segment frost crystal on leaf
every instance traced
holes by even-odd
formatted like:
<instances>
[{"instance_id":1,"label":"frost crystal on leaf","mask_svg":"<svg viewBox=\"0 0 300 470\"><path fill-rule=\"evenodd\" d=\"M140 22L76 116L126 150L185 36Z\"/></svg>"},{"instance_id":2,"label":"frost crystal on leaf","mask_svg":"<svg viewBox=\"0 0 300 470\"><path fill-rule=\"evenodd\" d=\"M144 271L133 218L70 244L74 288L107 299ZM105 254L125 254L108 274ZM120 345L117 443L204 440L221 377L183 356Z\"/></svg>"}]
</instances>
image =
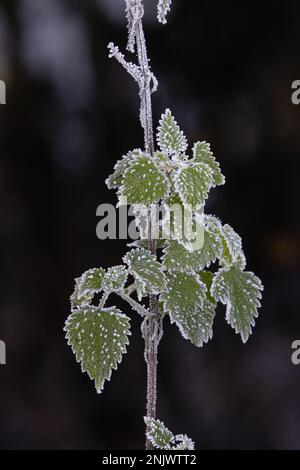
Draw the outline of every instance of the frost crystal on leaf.
<instances>
[{"instance_id":1,"label":"frost crystal on leaf","mask_svg":"<svg viewBox=\"0 0 300 470\"><path fill-rule=\"evenodd\" d=\"M96 292L100 292L102 288L102 284L105 273L104 269L100 268L95 268L87 271L83 274L81 278L80 287L81 291L90 290L96 293Z\"/></svg>"},{"instance_id":2,"label":"frost crystal on leaf","mask_svg":"<svg viewBox=\"0 0 300 470\"><path fill-rule=\"evenodd\" d=\"M194 450L194 442L189 438L185 435L178 435L174 436L172 432L166 427L162 421L153 419L153 418L144 417L144 420L147 427L147 437L152 444L156 449L171 450Z\"/></svg>"},{"instance_id":3,"label":"frost crystal on leaf","mask_svg":"<svg viewBox=\"0 0 300 470\"><path fill-rule=\"evenodd\" d=\"M139 249L132 250L123 258L124 262L128 265L129 271L135 278L137 286L141 292L141 297L146 293L153 294L157 294L161 292L165 289L165 275L161 269L161 265L151 253L143 248L137 248Z\"/></svg>"},{"instance_id":4,"label":"frost crystal on leaf","mask_svg":"<svg viewBox=\"0 0 300 470\"><path fill-rule=\"evenodd\" d=\"M185 339L189 339L194 345L200 347L209 340L212 334L212 325L215 313L213 305L205 302L207 299L206 288L205 284L200 281L199 277L191 273L171 272L166 274L167 282L167 292L161 294L160 299L164 304L164 310L169 313L171 321L176 323L180 331Z\"/></svg>"},{"instance_id":5,"label":"frost crystal on leaf","mask_svg":"<svg viewBox=\"0 0 300 470\"><path fill-rule=\"evenodd\" d=\"M121 290L124 286L126 282L127 278L127 272L124 266L120 265L108 269L103 282L103 290L107 292L112 292Z\"/></svg>"},{"instance_id":6,"label":"frost crystal on leaf","mask_svg":"<svg viewBox=\"0 0 300 470\"><path fill-rule=\"evenodd\" d=\"M160 0L158 1L157 12L157 17L159 22L163 24L166 24L167 22L167 18L166 20L167 15L171 9L172 0Z\"/></svg>"},{"instance_id":7,"label":"frost crystal on leaf","mask_svg":"<svg viewBox=\"0 0 300 470\"><path fill-rule=\"evenodd\" d=\"M241 334L242 340L245 343L249 337L255 324L254 318L258 316L257 308L261 306L260 301L262 297L263 286L259 278L251 272L241 271L237 266L233 266L219 270L212 283L211 292L213 296L217 301L221 301L226 307L226 321L234 328L235 332Z\"/></svg>"},{"instance_id":8,"label":"frost crystal on leaf","mask_svg":"<svg viewBox=\"0 0 300 470\"><path fill-rule=\"evenodd\" d=\"M213 176L211 168L206 163L198 163L191 166L184 166L178 170L175 176L175 186L178 193L179 194L184 205L191 208L196 208L204 205L210 190L213 186Z\"/></svg>"},{"instance_id":9,"label":"frost crystal on leaf","mask_svg":"<svg viewBox=\"0 0 300 470\"><path fill-rule=\"evenodd\" d=\"M111 374L113 369L117 369L118 363L120 363L123 355L126 351L126 346L129 342L130 329L129 318L114 307L100 310L99 308L91 306L78 310L71 314L67 320L65 325L66 337L76 357L77 362L81 362L82 372L87 372L90 378L95 381L95 385L97 393L101 393L105 380L110 380Z\"/></svg>"},{"instance_id":10,"label":"frost crystal on leaf","mask_svg":"<svg viewBox=\"0 0 300 470\"><path fill-rule=\"evenodd\" d=\"M197 162L201 162L207 164L210 168L212 172L214 186L222 185L225 184L225 179L221 172L219 163L216 160L212 153L210 148L210 144L203 142L197 142L193 148L193 161Z\"/></svg>"},{"instance_id":11,"label":"frost crystal on leaf","mask_svg":"<svg viewBox=\"0 0 300 470\"><path fill-rule=\"evenodd\" d=\"M120 189L120 205L124 202L131 204L144 204L146 205L159 202L158 201L166 196L169 190L169 183L166 177L158 168L150 157L146 155L141 155L136 157L125 171L122 186Z\"/></svg>"},{"instance_id":12,"label":"frost crystal on leaf","mask_svg":"<svg viewBox=\"0 0 300 470\"><path fill-rule=\"evenodd\" d=\"M187 148L187 142L186 138L183 133L180 129L171 112L168 108L161 117L159 124L157 136L157 141L160 148L162 152L168 155L178 155L185 152Z\"/></svg>"},{"instance_id":13,"label":"frost crystal on leaf","mask_svg":"<svg viewBox=\"0 0 300 470\"><path fill-rule=\"evenodd\" d=\"M154 446L159 449L168 449L171 443L174 436L173 435L160 420L155 420L151 418L145 417L144 419L145 423L149 430L147 433L147 436L152 444Z\"/></svg>"}]
</instances>

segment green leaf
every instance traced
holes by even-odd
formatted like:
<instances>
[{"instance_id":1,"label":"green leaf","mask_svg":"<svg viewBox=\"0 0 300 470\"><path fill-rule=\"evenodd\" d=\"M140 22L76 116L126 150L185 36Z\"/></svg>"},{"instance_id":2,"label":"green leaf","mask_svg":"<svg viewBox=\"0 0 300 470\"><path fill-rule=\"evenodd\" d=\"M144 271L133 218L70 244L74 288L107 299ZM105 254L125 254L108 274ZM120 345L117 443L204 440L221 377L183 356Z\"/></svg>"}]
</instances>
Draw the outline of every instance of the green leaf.
<instances>
[{"instance_id":1,"label":"green leaf","mask_svg":"<svg viewBox=\"0 0 300 470\"><path fill-rule=\"evenodd\" d=\"M220 233L221 229L219 221L213 216L204 216L204 235L202 248L191 252L186 250L183 246L176 241L170 241L166 248L164 250L163 263L166 268L170 270L181 271L187 271L192 270L196 271L201 270L205 267L209 267L211 263L216 261L220 256L222 248L222 242Z\"/></svg>"},{"instance_id":2,"label":"green leaf","mask_svg":"<svg viewBox=\"0 0 300 470\"><path fill-rule=\"evenodd\" d=\"M114 307L100 310L99 308L91 306L78 310L71 314L67 320L65 325L66 337L76 357L77 362L81 362L82 372L87 372L90 378L95 381L95 386L98 394L102 392L105 380L110 380L113 369L117 369L118 363L121 362L122 356L126 351L126 346L129 342L128 337L130 334L130 319Z\"/></svg>"},{"instance_id":3,"label":"green leaf","mask_svg":"<svg viewBox=\"0 0 300 470\"><path fill-rule=\"evenodd\" d=\"M162 152L168 155L178 155L185 152L187 148L187 141L182 131L181 131L170 110L166 108L165 114L162 115L159 124L157 136L157 141L160 148Z\"/></svg>"},{"instance_id":4,"label":"green leaf","mask_svg":"<svg viewBox=\"0 0 300 470\"><path fill-rule=\"evenodd\" d=\"M190 208L196 208L200 206L203 206L208 196L208 194L213 185L213 176L210 167L204 163L200 163L190 166L184 166L178 170L175 176L175 187L184 205Z\"/></svg>"},{"instance_id":5,"label":"green leaf","mask_svg":"<svg viewBox=\"0 0 300 470\"><path fill-rule=\"evenodd\" d=\"M122 184L125 170L129 167L131 163L135 156L136 157L142 155L142 151L138 149L134 149L136 150L131 151L115 164L113 174L109 176L106 180L106 184L109 190L110 189L114 189L120 187Z\"/></svg>"},{"instance_id":6,"label":"green leaf","mask_svg":"<svg viewBox=\"0 0 300 470\"><path fill-rule=\"evenodd\" d=\"M193 161L207 164L210 168L212 172L214 186L222 185L225 184L225 177L222 175L219 164L216 160L210 148L210 144L203 142L198 142L194 145L193 152Z\"/></svg>"},{"instance_id":7,"label":"green leaf","mask_svg":"<svg viewBox=\"0 0 300 470\"><path fill-rule=\"evenodd\" d=\"M119 204L144 204L146 205L159 202L158 201L166 196L169 190L169 182L164 174L158 168L152 159L146 155L141 155L133 159L129 167L124 171L123 184L120 190L120 197Z\"/></svg>"},{"instance_id":8,"label":"green leaf","mask_svg":"<svg viewBox=\"0 0 300 470\"><path fill-rule=\"evenodd\" d=\"M160 420L155 420L152 418L145 417L144 420L146 425L148 429L147 433L147 437L154 447L160 449L169 449L172 441L174 437L173 435Z\"/></svg>"},{"instance_id":9,"label":"green leaf","mask_svg":"<svg viewBox=\"0 0 300 470\"><path fill-rule=\"evenodd\" d=\"M221 263L227 265L233 264L237 262L242 269L244 269L246 262L242 247L242 242L241 238L234 230L230 225L226 224L222 227L222 237L223 251L221 257Z\"/></svg>"},{"instance_id":10,"label":"green leaf","mask_svg":"<svg viewBox=\"0 0 300 470\"><path fill-rule=\"evenodd\" d=\"M257 308L260 307L261 291L263 290L263 286L259 278L251 272L241 271L237 266L232 266L221 269L216 275L212 283L211 292L213 296L217 301L221 301L226 307L226 320L234 329L236 333L241 334L242 340L245 343L252 331L252 327L256 324L254 319L258 316Z\"/></svg>"},{"instance_id":11,"label":"green leaf","mask_svg":"<svg viewBox=\"0 0 300 470\"><path fill-rule=\"evenodd\" d=\"M173 434L160 420L156 420L152 418L144 417L144 420L147 427L147 437L153 446L158 449L169 450L194 450L194 442L189 438L185 435L180 435L174 436Z\"/></svg>"},{"instance_id":12,"label":"green leaf","mask_svg":"<svg viewBox=\"0 0 300 470\"><path fill-rule=\"evenodd\" d=\"M170 272L166 274L167 282L167 292L160 295L160 301L164 301L164 310L168 312L172 323L176 323L183 337L190 340L196 346L201 347L203 343L208 341L212 334L212 325L215 313L213 305L207 301L205 284L200 281L199 277L192 273Z\"/></svg>"},{"instance_id":13,"label":"green leaf","mask_svg":"<svg viewBox=\"0 0 300 470\"><path fill-rule=\"evenodd\" d=\"M165 289L165 276L161 268L161 265L151 253L143 248L138 248L127 253L123 259L129 268L129 272L135 277L136 284L141 293L142 297L145 293L152 294L157 294L161 292Z\"/></svg>"},{"instance_id":14,"label":"green leaf","mask_svg":"<svg viewBox=\"0 0 300 470\"><path fill-rule=\"evenodd\" d=\"M122 265L120 265L108 269L103 282L103 290L109 292L120 291L118 290L123 289L127 279L127 272L126 268Z\"/></svg>"},{"instance_id":15,"label":"green leaf","mask_svg":"<svg viewBox=\"0 0 300 470\"><path fill-rule=\"evenodd\" d=\"M94 268L87 271L79 278L75 279L75 288L73 293L70 299L71 303L72 309L90 304L93 299L94 295L102 290L102 284L105 274L104 269L100 268Z\"/></svg>"},{"instance_id":16,"label":"green leaf","mask_svg":"<svg viewBox=\"0 0 300 470\"><path fill-rule=\"evenodd\" d=\"M82 292L80 288L81 278L77 278L76 280L75 278L75 288L73 293L70 298L72 310L77 308L80 307L88 305L92 302L94 296L94 292L89 290L86 290Z\"/></svg>"},{"instance_id":17,"label":"green leaf","mask_svg":"<svg viewBox=\"0 0 300 470\"><path fill-rule=\"evenodd\" d=\"M80 290L83 291L88 290L92 291L96 293L101 291L102 287L103 280L105 276L105 270L102 268L94 268L87 271L81 276L80 285Z\"/></svg>"}]
</instances>

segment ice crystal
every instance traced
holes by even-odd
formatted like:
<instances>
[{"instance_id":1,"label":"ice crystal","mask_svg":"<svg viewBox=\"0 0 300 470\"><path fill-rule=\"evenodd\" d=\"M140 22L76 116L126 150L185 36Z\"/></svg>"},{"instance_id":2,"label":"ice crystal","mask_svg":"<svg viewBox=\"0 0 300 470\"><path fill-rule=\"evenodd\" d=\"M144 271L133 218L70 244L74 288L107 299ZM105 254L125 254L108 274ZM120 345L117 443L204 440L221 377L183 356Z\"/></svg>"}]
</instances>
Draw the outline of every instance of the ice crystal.
<instances>
[{"instance_id":1,"label":"ice crystal","mask_svg":"<svg viewBox=\"0 0 300 470\"><path fill-rule=\"evenodd\" d=\"M157 17L159 22L163 24L166 24L167 22L167 15L171 9L172 0L160 0L158 1L157 12Z\"/></svg>"}]
</instances>

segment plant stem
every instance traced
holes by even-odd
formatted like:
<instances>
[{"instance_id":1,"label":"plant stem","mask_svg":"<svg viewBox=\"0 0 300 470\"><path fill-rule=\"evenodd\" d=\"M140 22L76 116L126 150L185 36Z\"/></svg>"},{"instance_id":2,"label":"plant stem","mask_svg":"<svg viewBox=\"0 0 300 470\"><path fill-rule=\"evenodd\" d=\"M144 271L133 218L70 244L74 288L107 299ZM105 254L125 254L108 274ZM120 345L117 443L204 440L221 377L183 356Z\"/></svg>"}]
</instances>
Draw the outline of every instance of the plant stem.
<instances>
[{"instance_id":1,"label":"plant stem","mask_svg":"<svg viewBox=\"0 0 300 470\"><path fill-rule=\"evenodd\" d=\"M161 327L158 316L157 299L156 295L149 295L149 315L144 321L142 327L142 331L145 341L145 358L147 366L147 417L155 419L156 415L157 389L157 350L160 339L160 335ZM153 118L152 115L151 84L152 76L150 69L142 21L142 16L137 24L137 30L136 34L138 57L139 64L144 80L144 88L140 91L141 105L141 117L144 131L145 147L145 151L153 157L154 151ZM149 250L155 257L157 253L156 246L156 241L152 238L151 227L151 215L149 209L148 226L148 242ZM154 448L150 441L146 438L146 450Z\"/></svg>"}]
</instances>

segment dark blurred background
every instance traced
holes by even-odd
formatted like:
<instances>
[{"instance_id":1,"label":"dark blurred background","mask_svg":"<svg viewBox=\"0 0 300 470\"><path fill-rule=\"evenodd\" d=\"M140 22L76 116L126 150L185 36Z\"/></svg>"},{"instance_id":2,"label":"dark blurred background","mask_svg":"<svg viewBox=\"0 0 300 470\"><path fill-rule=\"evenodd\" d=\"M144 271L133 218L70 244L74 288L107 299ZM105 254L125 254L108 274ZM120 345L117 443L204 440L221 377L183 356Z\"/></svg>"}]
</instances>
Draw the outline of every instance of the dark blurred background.
<instances>
[{"instance_id":1,"label":"dark blurred background","mask_svg":"<svg viewBox=\"0 0 300 470\"><path fill-rule=\"evenodd\" d=\"M144 446L145 368L139 318L124 305L132 319L133 333L128 353L101 396L97 395L87 375L82 373L65 341L62 328L69 311L69 299L76 277L90 267L119 264L126 250L126 241L101 241L96 238L96 208L100 203L116 201L115 194L107 190L104 182L116 161L129 150L144 145L138 118L137 86L117 63L107 58L107 42L113 41L125 50L124 0L0 0L0 78L7 83L7 104L0 107L0 338L7 343L7 366L0 366L0 448L6 449L136 449ZM300 368L291 363L291 343L300 337L299 232L300 108L291 103L291 82L300 78L299 29L300 1L259 1L176 0L167 27L160 26L155 19L155 0L145 0L147 14L145 24L153 69L159 80L159 91L153 96L155 122L166 107L170 107L191 141L209 140L227 178L227 185L212 192L208 209L235 228L242 235L249 268L262 277L265 287L263 304L254 334L245 346L224 321L224 308L218 310L213 340L200 351L182 338L175 327L165 321L165 335L160 347L158 416L176 433L186 433L195 439L197 449L300 449Z\"/></svg>"}]
</instances>

